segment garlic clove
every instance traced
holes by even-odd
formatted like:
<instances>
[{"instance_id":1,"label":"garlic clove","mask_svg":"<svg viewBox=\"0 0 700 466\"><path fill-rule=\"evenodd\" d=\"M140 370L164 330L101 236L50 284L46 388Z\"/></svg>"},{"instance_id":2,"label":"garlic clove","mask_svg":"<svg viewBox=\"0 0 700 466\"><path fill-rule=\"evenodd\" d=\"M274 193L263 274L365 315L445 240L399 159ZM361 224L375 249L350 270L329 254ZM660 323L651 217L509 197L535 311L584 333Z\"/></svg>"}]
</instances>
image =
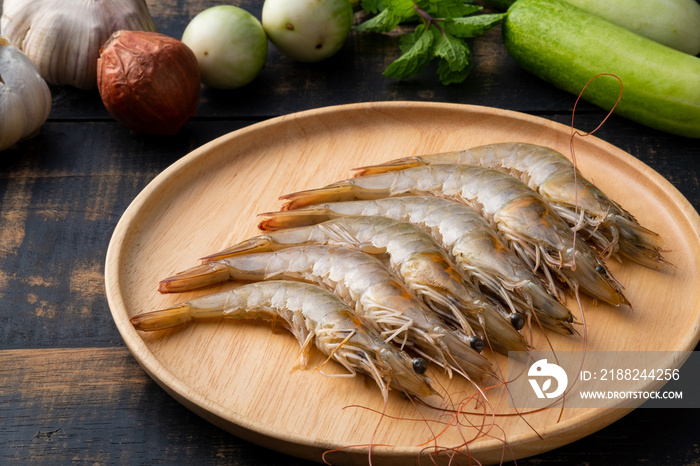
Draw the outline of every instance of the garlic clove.
<instances>
[{"instance_id":1,"label":"garlic clove","mask_svg":"<svg viewBox=\"0 0 700 466\"><path fill-rule=\"evenodd\" d=\"M0 151L9 147L19 141L33 136L47 119L51 109L51 94L47 84L41 77L32 61L15 47L4 37L0 35Z\"/></svg>"},{"instance_id":2,"label":"garlic clove","mask_svg":"<svg viewBox=\"0 0 700 466\"><path fill-rule=\"evenodd\" d=\"M50 83L60 85L70 85L83 89L92 89L96 87L96 64L100 48L113 32L120 30L134 30L155 31L156 27L150 15L145 0L4 0L0 28L11 43L21 50L34 62L43 78Z\"/></svg>"}]
</instances>

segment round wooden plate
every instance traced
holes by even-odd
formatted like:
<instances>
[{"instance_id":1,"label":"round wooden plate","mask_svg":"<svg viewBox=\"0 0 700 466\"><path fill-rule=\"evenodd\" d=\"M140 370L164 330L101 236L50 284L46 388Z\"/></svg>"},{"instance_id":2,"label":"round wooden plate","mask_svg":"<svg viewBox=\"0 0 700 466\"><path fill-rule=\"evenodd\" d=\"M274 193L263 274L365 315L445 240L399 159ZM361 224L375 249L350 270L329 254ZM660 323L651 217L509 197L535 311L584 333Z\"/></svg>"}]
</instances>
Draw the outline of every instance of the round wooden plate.
<instances>
[{"instance_id":1,"label":"round wooden plate","mask_svg":"<svg viewBox=\"0 0 700 466\"><path fill-rule=\"evenodd\" d=\"M480 416L466 416L460 425L443 426L451 420L445 413L417 406L392 391L386 408L377 387L362 377L351 379L325 376L313 368L324 359L314 350L310 369L291 372L299 347L290 333L271 331L269 324L225 321L201 323L150 334L136 332L128 320L137 313L165 307L211 290L165 296L156 291L159 280L198 263L198 258L258 233L256 214L280 209L279 195L348 178L351 168L411 155L461 149L487 143L519 140L549 146L568 155L570 128L544 119L499 109L453 104L394 102L345 105L302 112L255 124L212 141L179 160L150 183L129 206L115 230L106 256L106 291L113 318L129 349L148 374L179 402L221 428L267 448L318 461L326 450L343 449L325 456L333 464L365 464L370 451L375 464L411 464L439 448L456 448L478 434L468 423L482 424ZM670 183L632 156L596 138L588 137L575 140L580 171L636 216L642 224L662 234L672 267L659 272L628 264L611 264L614 275L622 282L635 309L628 312L584 300L588 325L588 350L693 350L700 337L698 257L700 253L700 219L694 209ZM526 415L484 419L489 433L469 442L468 453L483 463L491 463L538 454L586 436L624 416L630 409L552 409ZM446 392L445 404L466 399L474 390L463 379L449 379L434 370L431 376ZM486 391L494 412L508 413L506 391L500 387ZM551 335L552 343L557 350L582 350L582 338ZM535 330L535 345L546 347L539 333ZM334 371L334 363L325 365L323 370Z\"/></svg>"}]
</instances>

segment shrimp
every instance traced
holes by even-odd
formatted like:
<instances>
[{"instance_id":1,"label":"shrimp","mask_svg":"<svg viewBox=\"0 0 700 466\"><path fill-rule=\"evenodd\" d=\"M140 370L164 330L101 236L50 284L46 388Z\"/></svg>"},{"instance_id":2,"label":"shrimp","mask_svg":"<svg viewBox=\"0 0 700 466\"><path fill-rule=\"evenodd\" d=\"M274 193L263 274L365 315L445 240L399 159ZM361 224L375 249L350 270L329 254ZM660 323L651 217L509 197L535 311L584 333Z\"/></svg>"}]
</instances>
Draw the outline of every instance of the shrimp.
<instances>
[{"instance_id":1,"label":"shrimp","mask_svg":"<svg viewBox=\"0 0 700 466\"><path fill-rule=\"evenodd\" d=\"M375 381L386 401L390 387L414 396L429 396L435 393L423 371L427 364L422 358L412 359L403 351L392 345L385 343L379 334L363 322L348 305L333 294L316 285L291 281L269 281L249 284L228 291L202 296L166 309L138 314L130 319L136 330L150 332L169 328L195 320L210 318L261 319L280 321L296 338L300 344L299 367L306 368L312 342L325 355L341 364L349 372L338 376L354 377L357 373L365 374Z\"/></svg>"},{"instance_id":2,"label":"shrimp","mask_svg":"<svg viewBox=\"0 0 700 466\"><path fill-rule=\"evenodd\" d=\"M445 164L420 166L378 174L362 176L345 180L320 188L288 194L280 197L287 202L283 208L288 210L325 202L370 199L413 194L451 198L468 204L493 224L503 235L510 245L533 270L539 270L547 276L552 275L557 276L575 292L580 289L592 297L616 306L629 304L622 291L622 287L612 276L601 259L586 243L575 237L567 224L553 211L540 195L515 178L497 171L474 166Z\"/></svg>"},{"instance_id":3,"label":"shrimp","mask_svg":"<svg viewBox=\"0 0 700 466\"><path fill-rule=\"evenodd\" d=\"M371 215L382 216L412 223L426 231L446 250L450 252L457 266L478 285L499 297L511 308L514 321L522 315L529 315L532 308L536 314L537 321L544 326L562 333L574 334L572 324L574 320L572 313L547 290L539 278L507 246L480 215L464 204L441 198L429 196L403 196L394 198L386 198L369 201L353 201L321 204L296 210L265 213L259 227L264 230L277 230L281 228L312 224L349 215ZM555 294L558 290L555 283L550 283ZM513 324L522 327L524 322Z\"/></svg>"},{"instance_id":4,"label":"shrimp","mask_svg":"<svg viewBox=\"0 0 700 466\"><path fill-rule=\"evenodd\" d=\"M159 286L160 292L179 292L233 280L255 281L282 278L315 283L336 294L379 330L386 341L393 341L403 347L409 347L421 356L443 367L449 376L455 371L466 378L480 380L494 374L491 364L486 358L470 347L470 337L459 329L449 328L428 308L411 293L406 287L379 259L360 251L335 246L319 245L309 245L289 248L273 252L243 255L207 262L162 280Z\"/></svg>"},{"instance_id":5,"label":"shrimp","mask_svg":"<svg viewBox=\"0 0 700 466\"><path fill-rule=\"evenodd\" d=\"M552 208L572 226L585 232L596 249L600 251L605 259L618 253L622 256L646 267L658 269L666 263L661 254L661 239L658 234L640 225L635 218L584 177L564 155L548 147L524 143L499 143L480 146L461 151L418 156L394 160L381 165L356 169L358 174L371 174L428 164L461 164L474 165L500 170L521 180L537 191L548 200Z\"/></svg>"},{"instance_id":6,"label":"shrimp","mask_svg":"<svg viewBox=\"0 0 700 466\"><path fill-rule=\"evenodd\" d=\"M440 245L425 231L412 224L378 216L349 216L335 219L311 226L268 233L247 239L218 253L205 257L205 261L217 260L238 255L279 250L290 247L311 244L328 244L356 248L369 253L388 254L391 268L403 279L405 284L435 312L442 317L460 327L472 337L471 346L478 351L484 348L483 334L477 337L474 328L483 328L489 335L488 339L500 352L528 350L524 338L502 316L508 313L498 305L488 300L464 275L452 262Z\"/></svg>"}]
</instances>

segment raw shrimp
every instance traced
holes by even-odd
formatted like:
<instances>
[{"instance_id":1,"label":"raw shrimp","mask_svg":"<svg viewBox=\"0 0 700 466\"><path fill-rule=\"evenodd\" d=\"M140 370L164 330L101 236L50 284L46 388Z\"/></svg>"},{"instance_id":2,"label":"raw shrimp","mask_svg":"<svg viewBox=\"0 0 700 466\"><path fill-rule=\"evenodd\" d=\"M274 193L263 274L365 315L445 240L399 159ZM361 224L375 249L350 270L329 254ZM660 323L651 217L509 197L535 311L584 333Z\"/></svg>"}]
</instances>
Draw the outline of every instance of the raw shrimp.
<instances>
[{"instance_id":1,"label":"raw shrimp","mask_svg":"<svg viewBox=\"0 0 700 466\"><path fill-rule=\"evenodd\" d=\"M412 223L426 231L450 253L459 267L479 285L499 297L515 311L528 316L532 308L540 324L560 332L573 334L573 315L543 285L541 281L507 246L481 216L468 206L458 202L432 196L404 196L393 198L386 198L369 201L353 201L321 204L301 209L263 214L260 229L269 230L313 224L348 215L363 215L382 216ZM557 285L550 283L552 289Z\"/></svg>"},{"instance_id":2,"label":"raw shrimp","mask_svg":"<svg viewBox=\"0 0 700 466\"><path fill-rule=\"evenodd\" d=\"M352 377L358 372L366 374L376 382L386 400L390 386L411 395L428 396L434 393L428 378L421 374L427 362L419 358L412 360L405 352L390 344L385 343L379 334L352 311L350 307L330 292L312 284L290 281L268 281L244 285L228 291L202 296L166 309L142 313L130 319L136 330L153 331L169 328L195 320L210 318L261 319L281 321L296 338L301 346L299 368L307 367L310 348L312 341L320 351L346 368L349 373L333 375Z\"/></svg>"},{"instance_id":3,"label":"raw shrimp","mask_svg":"<svg viewBox=\"0 0 700 466\"><path fill-rule=\"evenodd\" d=\"M279 250L290 247L311 244L328 244L355 248L370 253L387 253L392 269L403 278L405 284L436 313L459 326L467 333L474 336L471 343L473 348L480 352L484 345L482 332L474 332L483 328L488 335L488 341L501 352L527 350L525 339L502 316L508 313L496 303L489 301L464 275L454 264L439 244L426 232L413 224L379 216L347 216L306 227L278 231L249 238L218 253L205 257L205 261L216 260L238 255Z\"/></svg>"},{"instance_id":4,"label":"raw shrimp","mask_svg":"<svg viewBox=\"0 0 700 466\"><path fill-rule=\"evenodd\" d=\"M612 276L602 261L586 243L575 237L567 224L553 211L540 195L515 178L501 172L474 166L445 164L420 166L373 175L362 176L345 180L320 188L289 194L280 198L287 201L285 208L292 209L325 202L380 198L413 194L418 196L426 194L455 199L468 204L495 225L511 246L533 270L539 269L546 275L554 274L570 286L572 290L581 290L592 297L616 306L629 304L622 291L622 287Z\"/></svg>"},{"instance_id":5,"label":"raw shrimp","mask_svg":"<svg viewBox=\"0 0 700 466\"><path fill-rule=\"evenodd\" d=\"M205 263L163 280L160 284L160 292L172 292L185 291L231 280L257 281L278 278L283 278L316 283L335 293L380 330L385 339L407 347L444 368L450 376L453 370L468 378L481 379L494 374L491 363L469 345L470 337L459 329L449 328L406 287L379 259L360 251L336 246L313 245L288 248L273 252L242 255Z\"/></svg>"},{"instance_id":6,"label":"raw shrimp","mask_svg":"<svg viewBox=\"0 0 700 466\"><path fill-rule=\"evenodd\" d=\"M593 245L607 258L617 253L637 263L652 268L661 268L666 261L661 257L661 239L659 235L640 225L635 218L584 177L564 155L551 148L527 143L499 143L480 146L461 151L417 156L394 160L381 165L357 169L359 174L371 174L428 164L460 164L475 165L499 170L516 177L537 191L549 201L553 209L572 226L585 232Z\"/></svg>"}]
</instances>

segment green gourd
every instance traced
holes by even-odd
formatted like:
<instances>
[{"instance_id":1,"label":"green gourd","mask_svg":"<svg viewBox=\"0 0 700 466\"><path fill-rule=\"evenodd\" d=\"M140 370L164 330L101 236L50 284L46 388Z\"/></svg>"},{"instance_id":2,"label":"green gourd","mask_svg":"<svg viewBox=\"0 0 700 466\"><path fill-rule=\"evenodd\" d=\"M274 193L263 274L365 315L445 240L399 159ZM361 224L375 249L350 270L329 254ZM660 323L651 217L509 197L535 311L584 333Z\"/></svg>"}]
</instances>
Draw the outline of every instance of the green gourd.
<instances>
[{"instance_id":1,"label":"green gourd","mask_svg":"<svg viewBox=\"0 0 700 466\"><path fill-rule=\"evenodd\" d=\"M700 58L673 49L641 36L584 11L562 0L517 0L511 6L502 26L504 44L510 56L523 68L562 89L578 95L590 79L600 74L613 74L623 82L623 94L615 113L647 126L674 134L695 138L700 137ZM620 94L620 82L612 76L603 75L593 80L582 95L584 99L606 110L612 109Z\"/></svg>"}]
</instances>

